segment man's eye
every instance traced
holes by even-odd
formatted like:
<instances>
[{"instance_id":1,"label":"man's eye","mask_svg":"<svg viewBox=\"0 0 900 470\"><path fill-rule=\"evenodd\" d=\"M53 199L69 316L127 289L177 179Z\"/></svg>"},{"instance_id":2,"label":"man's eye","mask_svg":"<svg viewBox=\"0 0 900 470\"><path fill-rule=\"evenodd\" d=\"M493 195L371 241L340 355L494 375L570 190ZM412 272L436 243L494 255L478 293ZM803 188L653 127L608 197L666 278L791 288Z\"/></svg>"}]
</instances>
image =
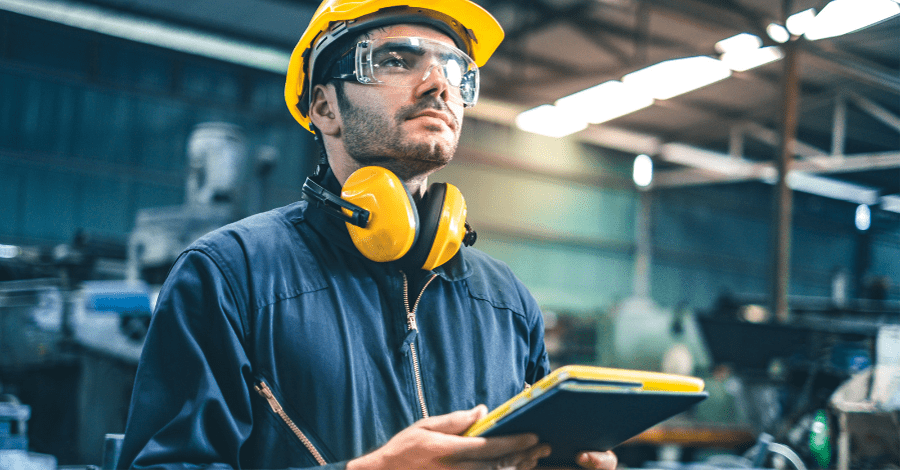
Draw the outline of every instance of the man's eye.
<instances>
[{"instance_id":1,"label":"man's eye","mask_svg":"<svg viewBox=\"0 0 900 470\"><path fill-rule=\"evenodd\" d=\"M379 63L379 67L394 68L406 68L407 66L406 61L400 58L395 57L391 57L384 60Z\"/></svg>"}]
</instances>

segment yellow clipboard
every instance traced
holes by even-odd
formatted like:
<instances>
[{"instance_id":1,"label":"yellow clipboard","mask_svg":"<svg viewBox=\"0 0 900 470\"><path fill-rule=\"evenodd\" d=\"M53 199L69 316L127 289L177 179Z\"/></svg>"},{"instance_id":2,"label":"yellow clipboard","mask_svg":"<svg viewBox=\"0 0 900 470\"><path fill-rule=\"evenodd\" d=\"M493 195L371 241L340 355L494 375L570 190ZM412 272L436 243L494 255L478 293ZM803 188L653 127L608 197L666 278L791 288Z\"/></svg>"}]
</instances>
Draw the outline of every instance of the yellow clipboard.
<instances>
[{"instance_id":1,"label":"yellow clipboard","mask_svg":"<svg viewBox=\"0 0 900 470\"><path fill-rule=\"evenodd\" d=\"M577 365L569 365L557 369L489 413L470 427L463 436L488 436L533 432L553 447L553 455L542 463L569 464L574 462L575 452L583 450L607 450L652 426L688 408L707 397L702 379L672 374L635 370Z\"/></svg>"}]
</instances>

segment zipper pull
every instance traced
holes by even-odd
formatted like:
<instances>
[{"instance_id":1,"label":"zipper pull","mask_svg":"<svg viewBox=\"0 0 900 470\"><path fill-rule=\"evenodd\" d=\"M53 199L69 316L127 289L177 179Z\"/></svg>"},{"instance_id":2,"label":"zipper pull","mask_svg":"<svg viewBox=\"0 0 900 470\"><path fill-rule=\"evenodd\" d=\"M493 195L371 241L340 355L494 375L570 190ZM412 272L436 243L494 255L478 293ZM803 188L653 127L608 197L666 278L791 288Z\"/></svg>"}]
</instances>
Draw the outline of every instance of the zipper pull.
<instances>
[{"instance_id":1,"label":"zipper pull","mask_svg":"<svg viewBox=\"0 0 900 470\"><path fill-rule=\"evenodd\" d=\"M405 355L409 354L410 349L410 345L414 342L417 336L417 330L409 330L402 343L400 351Z\"/></svg>"},{"instance_id":2,"label":"zipper pull","mask_svg":"<svg viewBox=\"0 0 900 470\"><path fill-rule=\"evenodd\" d=\"M262 396L268 402L270 406L276 413L280 413L282 410L280 403L276 400L273 393L270 389L265 382L261 382L254 387L258 394Z\"/></svg>"},{"instance_id":3,"label":"zipper pull","mask_svg":"<svg viewBox=\"0 0 900 470\"><path fill-rule=\"evenodd\" d=\"M411 312L410 312L408 313L407 314L407 320L408 330L411 331L417 331L417 326L415 314Z\"/></svg>"}]
</instances>

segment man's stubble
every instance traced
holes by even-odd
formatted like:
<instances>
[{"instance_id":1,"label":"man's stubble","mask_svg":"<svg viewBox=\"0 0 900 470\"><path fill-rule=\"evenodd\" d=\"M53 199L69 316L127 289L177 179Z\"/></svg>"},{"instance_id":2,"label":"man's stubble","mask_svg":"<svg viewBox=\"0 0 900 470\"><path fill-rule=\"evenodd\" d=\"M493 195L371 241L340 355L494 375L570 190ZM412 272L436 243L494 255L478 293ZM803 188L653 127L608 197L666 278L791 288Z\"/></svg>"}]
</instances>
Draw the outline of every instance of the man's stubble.
<instances>
[{"instance_id":1,"label":"man's stubble","mask_svg":"<svg viewBox=\"0 0 900 470\"><path fill-rule=\"evenodd\" d=\"M374 165L386 168L394 172L402 181L409 181L426 176L446 166L452 159L458 144L460 121L445 104L436 97L428 95L413 104L400 108L394 117L390 117L354 104L343 95L338 100L343 123L342 132L343 142L347 153L360 167ZM451 143L432 139L422 142L413 142L407 137L402 125L408 118L429 109L433 109L447 113L456 121L456 135ZM435 126L425 126L428 132L437 132L441 130Z\"/></svg>"}]
</instances>

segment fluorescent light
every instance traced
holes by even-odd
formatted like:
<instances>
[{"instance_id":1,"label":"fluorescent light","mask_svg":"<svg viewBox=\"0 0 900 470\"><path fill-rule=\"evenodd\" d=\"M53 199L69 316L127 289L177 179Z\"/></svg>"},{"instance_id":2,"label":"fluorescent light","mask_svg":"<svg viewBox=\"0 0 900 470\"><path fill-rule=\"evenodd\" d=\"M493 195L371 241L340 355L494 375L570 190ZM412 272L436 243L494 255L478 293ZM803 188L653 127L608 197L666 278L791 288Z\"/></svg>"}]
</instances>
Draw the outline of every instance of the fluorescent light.
<instances>
[{"instance_id":1,"label":"fluorescent light","mask_svg":"<svg viewBox=\"0 0 900 470\"><path fill-rule=\"evenodd\" d=\"M636 157L633 164L633 179L636 185L643 188L649 186L652 181L653 173L653 163L651 158L645 154L641 154Z\"/></svg>"},{"instance_id":2,"label":"fluorescent light","mask_svg":"<svg viewBox=\"0 0 900 470\"><path fill-rule=\"evenodd\" d=\"M0 259L10 259L14 258L20 254L21 250L18 246L6 245L0 244Z\"/></svg>"},{"instance_id":3,"label":"fluorescent light","mask_svg":"<svg viewBox=\"0 0 900 470\"><path fill-rule=\"evenodd\" d=\"M705 56L698 56L679 59L668 60L637 71L624 76L622 80L625 84L631 86L657 99L664 100L691 91L727 78L731 75L731 70L721 61Z\"/></svg>"},{"instance_id":4,"label":"fluorescent light","mask_svg":"<svg viewBox=\"0 0 900 470\"><path fill-rule=\"evenodd\" d=\"M174 50L189 53L282 74L286 72L290 56L289 51L262 46L235 40L222 36L204 33L149 19L76 3L41 0L0 0L0 9L99 33Z\"/></svg>"},{"instance_id":5,"label":"fluorescent light","mask_svg":"<svg viewBox=\"0 0 900 470\"><path fill-rule=\"evenodd\" d=\"M731 70L741 72L776 61L783 57L783 53L777 45L753 50L726 52L721 57L721 61L727 65Z\"/></svg>"},{"instance_id":6,"label":"fluorescent light","mask_svg":"<svg viewBox=\"0 0 900 470\"><path fill-rule=\"evenodd\" d=\"M861 231L865 231L869 229L871 225L871 211L868 205L862 204L857 207L855 214L855 224L857 228Z\"/></svg>"},{"instance_id":7,"label":"fluorescent light","mask_svg":"<svg viewBox=\"0 0 900 470\"><path fill-rule=\"evenodd\" d=\"M580 120L594 124L604 122L647 107L653 104L653 98L619 81L609 81L557 100L555 106Z\"/></svg>"},{"instance_id":8,"label":"fluorescent light","mask_svg":"<svg viewBox=\"0 0 900 470\"><path fill-rule=\"evenodd\" d=\"M766 31L769 37L774 41L779 43L783 43L787 42L790 38L790 34L787 29L783 26L775 23L771 23L766 27Z\"/></svg>"},{"instance_id":9,"label":"fluorescent light","mask_svg":"<svg viewBox=\"0 0 900 470\"><path fill-rule=\"evenodd\" d=\"M551 137L562 137L582 130L587 127L587 122L572 115L552 105L543 105L519 114L516 118L516 125L521 129L530 132Z\"/></svg>"},{"instance_id":10,"label":"fluorescent light","mask_svg":"<svg viewBox=\"0 0 900 470\"><path fill-rule=\"evenodd\" d=\"M815 9L811 8L797 13L787 18L785 26L790 33L797 36L803 35L808 29L813 22L816 16L816 13Z\"/></svg>"},{"instance_id":11,"label":"fluorescent light","mask_svg":"<svg viewBox=\"0 0 900 470\"><path fill-rule=\"evenodd\" d=\"M720 41L715 44L715 50L721 54L732 52L754 50L759 49L762 45L762 40L758 37L752 34L746 33L742 33Z\"/></svg>"},{"instance_id":12,"label":"fluorescent light","mask_svg":"<svg viewBox=\"0 0 900 470\"><path fill-rule=\"evenodd\" d=\"M900 4L891 0L833 0L817 15L805 33L806 39L815 40L842 35L870 26L900 13Z\"/></svg>"}]
</instances>

